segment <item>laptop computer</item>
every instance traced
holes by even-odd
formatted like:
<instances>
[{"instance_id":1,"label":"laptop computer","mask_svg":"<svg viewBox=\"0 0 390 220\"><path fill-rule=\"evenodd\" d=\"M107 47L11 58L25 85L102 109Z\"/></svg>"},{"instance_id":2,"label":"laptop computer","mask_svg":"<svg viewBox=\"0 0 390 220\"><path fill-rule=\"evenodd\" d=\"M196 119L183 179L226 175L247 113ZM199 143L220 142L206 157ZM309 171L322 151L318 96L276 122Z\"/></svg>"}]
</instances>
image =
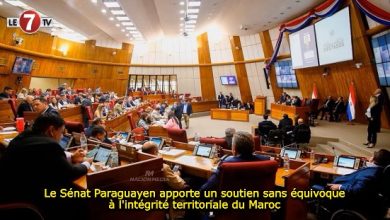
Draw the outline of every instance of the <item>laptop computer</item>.
<instances>
[{"instance_id":1,"label":"laptop computer","mask_svg":"<svg viewBox=\"0 0 390 220\"><path fill-rule=\"evenodd\" d=\"M114 141L116 141L120 143L127 142L125 143L129 142L131 135L131 133L127 132L119 132L113 137Z\"/></svg>"},{"instance_id":2,"label":"laptop computer","mask_svg":"<svg viewBox=\"0 0 390 220\"><path fill-rule=\"evenodd\" d=\"M163 148L164 144L164 139L161 137L149 137L149 140L157 144L159 150L161 150Z\"/></svg>"},{"instance_id":3,"label":"laptop computer","mask_svg":"<svg viewBox=\"0 0 390 220\"><path fill-rule=\"evenodd\" d=\"M71 145L73 141L73 137L70 135L63 135L63 136L60 141L59 143L61 147L65 150L67 150Z\"/></svg>"},{"instance_id":4,"label":"laptop computer","mask_svg":"<svg viewBox=\"0 0 390 220\"><path fill-rule=\"evenodd\" d=\"M290 160L291 159L298 159L300 158L301 150L293 148L291 148L283 147L281 153L281 157L284 157L285 154L287 154Z\"/></svg>"}]
</instances>

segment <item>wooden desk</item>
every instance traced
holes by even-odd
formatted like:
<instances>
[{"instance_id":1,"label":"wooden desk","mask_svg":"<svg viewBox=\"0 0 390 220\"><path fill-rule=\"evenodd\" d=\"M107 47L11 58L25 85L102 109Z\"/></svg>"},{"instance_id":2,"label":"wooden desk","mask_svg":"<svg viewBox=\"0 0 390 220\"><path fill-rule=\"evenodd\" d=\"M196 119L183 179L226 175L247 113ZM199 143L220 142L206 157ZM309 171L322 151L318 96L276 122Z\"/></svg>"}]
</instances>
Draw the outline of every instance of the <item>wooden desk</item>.
<instances>
[{"instance_id":1,"label":"wooden desk","mask_svg":"<svg viewBox=\"0 0 390 220\"><path fill-rule=\"evenodd\" d=\"M81 122L83 122L83 113L80 105L78 106L67 108L61 109L58 111L63 119L66 121Z\"/></svg>"},{"instance_id":2,"label":"wooden desk","mask_svg":"<svg viewBox=\"0 0 390 220\"><path fill-rule=\"evenodd\" d=\"M125 113L120 116L110 120L106 120L105 123L106 128L109 132L109 130L120 131L129 131L130 129L130 124L128 120L127 115L129 113Z\"/></svg>"},{"instance_id":3,"label":"wooden desk","mask_svg":"<svg viewBox=\"0 0 390 220\"><path fill-rule=\"evenodd\" d=\"M267 104L266 97L264 96L257 96L254 102L254 113L257 115L264 115L266 112L266 108Z\"/></svg>"},{"instance_id":4,"label":"wooden desk","mask_svg":"<svg viewBox=\"0 0 390 220\"><path fill-rule=\"evenodd\" d=\"M241 121L248 122L249 120L249 111L247 110L240 110L222 109L211 109L211 119L227 120L236 121Z\"/></svg>"},{"instance_id":5,"label":"wooden desk","mask_svg":"<svg viewBox=\"0 0 390 220\"><path fill-rule=\"evenodd\" d=\"M0 142L4 147L8 147L9 142L5 141L4 140L4 139L8 139L16 137L19 133L16 131L11 131L9 132L0 132Z\"/></svg>"},{"instance_id":6,"label":"wooden desk","mask_svg":"<svg viewBox=\"0 0 390 220\"><path fill-rule=\"evenodd\" d=\"M205 112L209 111L214 108L218 108L218 101L200 101L198 102L191 102L193 113L201 112Z\"/></svg>"},{"instance_id":7,"label":"wooden desk","mask_svg":"<svg viewBox=\"0 0 390 220\"><path fill-rule=\"evenodd\" d=\"M304 119L305 122L307 122L310 110L309 106L301 107L290 106L273 103L271 103L271 117L275 119L280 120L282 119L284 114L287 114L293 121L295 125L296 119L297 117L300 118Z\"/></svg>"},{"instance_id":8,"label":"wooden desk","mask_svg":"<svg viewBox=\"0 0 390 220\"><path fill-rule=\"evenodd\" d=\"M12 110L10 103L9 104L8 100L0 100L0 123L6 123L15 122L15 116L13 111Z\"/></svg>"}]
</instances>

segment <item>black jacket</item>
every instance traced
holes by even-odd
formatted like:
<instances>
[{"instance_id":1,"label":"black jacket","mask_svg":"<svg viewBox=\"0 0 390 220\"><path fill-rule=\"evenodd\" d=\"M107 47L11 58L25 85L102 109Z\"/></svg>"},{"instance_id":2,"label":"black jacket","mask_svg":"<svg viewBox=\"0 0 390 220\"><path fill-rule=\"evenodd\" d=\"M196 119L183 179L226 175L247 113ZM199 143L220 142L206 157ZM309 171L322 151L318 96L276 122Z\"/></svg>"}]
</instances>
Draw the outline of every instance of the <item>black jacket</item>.
<instances>
[{"instance_id":1,"label":"black jacket","mask_svg":"<svg viewBox=\"0 0 390 220\"><path fill-rule=\"evenodd\" d=\"M2 93L0 93L0 100L3 99L7 99L11 98L11 96L4 92Z\"/></svg>"},{"instance_id":2,"label":"black jacket","mask_svg":"<svg viewBox=\"0 0 390 220\"><path fill-rule=\"evenodd\" d=\"M284 118L280 120L278 126L279 129L283 129L288 126L291 126L289 127L293 126L293 122L291 118Z\"/></svg>"},{"instance_id":3,"label":"black jacket","mask_svg":"<svg viewBox=\"0 0 390 220\"><path fill-rule=\"evenodd\" d=\"M42 115L47 114L55 115L56 116L60 117L60 115L58 111L50 106L43 112L42 111Z\"/></svg>"},{"instance_id":4,"label":"black jacket","mask_svg":"<svg viewBox=\"0 0 390 220\"><path fill-rule=\"evenodd\" d=\"M33 111L33 109L31 105L25 101L24 101L18 106L17 113L17 117L24 117L24 111Z\"/></svg>"},{"instance_id":5,"label":"black jacket","mask_svg":"<svg viewBox=\"0 0 390 220\"><path fill-rule=\"evenodd\" d=\"M192 105L189 103L187 103L187 115L191 115L192 113ZM183 104L181 105L182 113L184 113L184 108L185 104Z\"/></svg>"},{"instance_id":6,"label":"black jacket","mask_svg":"<svg viewBox=\"0 0 390 220\"><path fill-rule=\"evenodd\" d=\"M266 121L262 121L258 123L258 129L259 133L261 136L266 135L268 135L270 130L274 130L278 128L277 127L272 121L264 120Z\"/></svg>"},{"instance_id":7,"label":"black jacket","mask_svg":"<svg viewBox=\"0 0 390 220\"><path fill-rule=\"evenodd\" d=\"M0 161L0 172L2 176L2 181L0 181L0 200L9 201L27 201L37 206L42 210L44 215L53 216L63 205L71 200L64 199L60 200L50 199L44 199L44 189L53 190L58 190L62 188L75 188L72 182L87 173L87 167L83 165L73 165L68 161L64 152L60 145L53 139L43 135L34 134L29 131L25 131L12 140L9 145ZM62 215L67 215L72 213L58 213L57 220ZM69 206L66 209L74 211ZM72 204L76 201L72 199Z\"/></svg>"}]
</instances>

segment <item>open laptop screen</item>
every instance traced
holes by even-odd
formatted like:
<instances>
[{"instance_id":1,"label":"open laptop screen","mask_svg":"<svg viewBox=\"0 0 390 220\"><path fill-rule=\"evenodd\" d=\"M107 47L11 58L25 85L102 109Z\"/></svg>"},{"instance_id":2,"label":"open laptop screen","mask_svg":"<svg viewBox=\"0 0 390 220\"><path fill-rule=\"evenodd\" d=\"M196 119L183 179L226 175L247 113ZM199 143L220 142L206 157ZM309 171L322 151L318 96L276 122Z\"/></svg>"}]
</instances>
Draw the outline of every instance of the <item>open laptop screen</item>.
<instances>
[{"instance_id":1,"label":"open laptop screen","mask_svg":"<svg viewBox=\"0 0 390 220\"><path fill-rule=\"evenodd\" d=\"M209 157L210 157L212 149L212 145L198 145L197 152L196 151L196 156Z\"/></svg>"},{"instance_id":2,"label":"open laptop screen","mask_svg":"<svg viewBox=\"0 0 390 220\"><path fill-rule=\"evenodd\" d=\"M341 156L338 158L337 165L339 167L343 167L347 168L354 169L355 162L356 158L354 157Z\"/></svg>"},{"instance_id":3,"label":"open laptop screen","mask_svg":"<svg viewBox=\"0 0 390 220\"><path fill-rule=\"evenodd\" d=\"M73 137L65 135L61 138L61 139L59 143L64 150L68 149L72 141Z\"/></svg>"},{"instance_id":4,"label":"open laptop screen","mask_svg":"<svg viewBox=\"0 0 390 220\"><path fill-rule=\"evenodd\" d=\"M164 141L161 137L150 137L149 140L155 143L158 147L158 149L162 149L162 148Z\"/></svg>"},{"instance_id":5,"label":"open laptop screen","mask_svg":"<svg viewBox=\"0 0 390 220\"><path fill-rule=\"evenodd\" d=\"M111 150L103 147L99 147L99 148L96 154L95 153L94 161L104 163L102 164L106 165L109 159L111 152Z\"/></svg>"}]
</instances>

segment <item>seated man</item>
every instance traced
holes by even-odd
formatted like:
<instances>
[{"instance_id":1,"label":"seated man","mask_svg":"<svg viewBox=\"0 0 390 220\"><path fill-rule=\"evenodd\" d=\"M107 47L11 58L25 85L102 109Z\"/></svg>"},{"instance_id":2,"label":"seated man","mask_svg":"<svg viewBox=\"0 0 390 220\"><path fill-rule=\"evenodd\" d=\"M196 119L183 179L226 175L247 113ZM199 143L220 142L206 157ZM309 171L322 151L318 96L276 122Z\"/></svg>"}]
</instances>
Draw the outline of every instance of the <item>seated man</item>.
<instances>
[{"instance_id":1,"label":"seated man","mask_svg":"<svg viewBox=\"0 0 390 220\"><path fill-rule=\"evenodd\" d=\"M298 124L294 129L292 134L296 143L309 143L311 138L311 131L309 126L305 124L303 119L301 118L298 119Z\"/></svg>"},{"instance_id":2,"label":"seated man","mask_svg":"<svg viewBox=\"0 0 390 220\"><path fill-rule=\"evenodd\" d=\"M22 201L26 201L35 205L39 208L46 219L59 219L59 216L64 219L72 219L79 218L83 212L84 207L80 205L78 200L56 199L44 199L44 189L51 190L58 190L62 188L74 188L73 181L86 174L92 161L91 157L84 162L84 151L80 150L73 154L69 153L65 153L59 143L65 128L65 123L63 119L54 115L47 115L40 115L36 120L31 130L26 130L11 141L3 156L0 161L0 172L4 181L0 181L0 202Z\"/></svg>"},{"instance_id":3,"label":"seated man","mask_svg":"<svg viewBox=\"0 0 390 220\"><path fill-rule=\"evenodd\" d=\"M163 172L164 176L167 180L167 185L168 183L169 187L175 190L180 190L186 188L186 183L180 176L180 171L174 172L172 170L168 165L164 163L163 166ZM147 141L149 142L144 143L142 147L142 152L154 155L158 155L158 148L157 144L151 141Z\"/></svg>"},{"instance_id":4,"label":"seated man","mask_svg":"<svg viewBox=\"0 0 390 220\"><path fill-rule=\"evenodd\" d=\"M225 136L224 138L227 143L227 145L228 149L232 149L232 140L234 135L236 131L234 128L227 128L225 131Z\"/></svg>"},{"instance_id":5,"label":"seated man","mask_svg":"<svg viewBox=\"0 0 390 220\"><path fill-rule=\"evenodd\" d=\"M32 106L33 100L34 99L33 96L28 95L24 101L18 106L17 111L17 117L24 117L24 112L27 111L32 112L33 110Z\"/></svg>"},{"instance_id":6,"label":"seated man","mask_svg":"<svg viewBox=\"0 0 390 220\"><path fill-rule=\"evenodd\" d=\"M320 108L318 111L318 115L319 114L321 113L321 117L320 119L321 121L324 117L325 113L329 113L330 114L333 108L335 102L334 101L332 98L332 96L328 96L324 103Z\"/></svg>"},{"instance_id":7,"label":"seated man","mask_svg":"<svg viewBox=\"0 0 390 220\"><path fill-rule=\"evenodd\" d=\"M112 143L107 137L107 133L103 126L101 126L97 125L92 128L90 137L89 138L96 141L105 143L109 144L113 144Z\"/></svg>"},{"instance_id":8,"label":"seated man","mask_svg":"<svg viewBox=\"0 0 390 220\"><path fill-rule=\"evenodd\" d=\"M250 133L239 131L234 134L233 139L232 146L232 150L233 156L229 156L224 160L220 162L220 166L222 163L241 162L258 161L265 160L269 160L269 157L260 155L254 155L254 143L252 135ZM208 180L201 188L200 191L209 190L215 190L218 185L220 169L219 171L219 167Z\"/></svg>"},{"instance_id":9,"label":"seated man","mask_svg":"<svg viewBox=\"0 0 390 220\"><path fill-rule=\"evenodd\" d=\"M277 127L273 122L268 120L268 117L270 117L266 114L264 114L263 117L264 120L260 122L259 121L258 127L258 131L260 136L265 138L262 138L263 141L265 141L268 136L270 131L276 129L277 129Z\"/></svg>"},{"instance_id":10,"label":"seated man","mask_svg":"<svg viewBox=\"0 0 390 220\"><path fill-rule=\"evenodd\" d=\"M39 113L41 115L53 115L59 117L61 117L60 116L57 110L51 107L48 103L47 99L44 98L44 97L34 98L32 105L34 111Z\"/></svg>"},{"instance_id":11,"label":"seated man","mask_svg":"<svg viewBox=\"0 0 390 220\"><path fill-rule=\"evenodd\" d=\"M13 97L11 97L12 93L12 88L7 86L5 87L4 88L3 93L0 93L0 100L5 99L9 99Z\"/></svg>"},{"instance_id":12,"label":"seated man","mask_svg":"<svg viewBox=\"0 0 390 220\"><path fill-rule=\"evenodd\" d=\"M326 207L332 209L349 208L360 212L370 219L382 219L384 214L381 209L381 202L376 198L381 189L389 186L383 186L382 182L383 180L383 171L385 167L390 165L390 151L382 149L374 153L374 156L366 163L366 167L360 169L350 174L335 178L332 183L326 186L331 190L342 190L346 192L346 198L343 200L338 200L337 204L333 199L329 204L332 207Z\"/></svg>"},{"instance_id":13,"label":"seated man","mask_svg":"<svg viewBox=\"0 0 390 220\"><path fill-rule=\"evenodd\" d=\"M344 101L342 96L341 95L335 103L335 104L332 114L333 112L333 116L332 119L337 122L340 121L340 113L341 115L344 111L345 113L345 106Z\"/></svg>"},{"instance_id":14,"label":"seated man","mask_svg":"<svg viewBox=\"0 0 390 220\"><path fill-rule=\"evenodd\" d=\"M278 129L280 129L287 132L288 130L292 130L293 122L293 120L286 114L284 114L282 119L280 120L278 125Z\"/></svg>"}]
</instances>

